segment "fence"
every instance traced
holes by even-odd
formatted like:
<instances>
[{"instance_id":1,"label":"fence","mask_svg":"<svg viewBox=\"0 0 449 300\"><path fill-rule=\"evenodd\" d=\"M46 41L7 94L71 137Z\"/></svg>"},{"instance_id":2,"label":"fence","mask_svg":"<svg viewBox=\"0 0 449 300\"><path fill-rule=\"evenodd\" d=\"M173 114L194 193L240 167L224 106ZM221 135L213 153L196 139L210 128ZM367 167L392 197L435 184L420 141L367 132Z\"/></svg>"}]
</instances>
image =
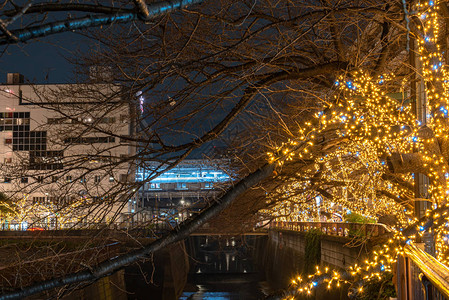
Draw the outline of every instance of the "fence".
<instances>
[{"instance_id":1,"label":"fence","mask_svg":"<svg viewBox=\"0 0 449 300\"><path fill-rule=\"evenodd\" d=\"M157 222L117 222L108 224L104 222L93 222L89 223L85 222L69 223L58 224L58 227L52 224L36 222L29 224L23 224L9 223L10 224L0 223L0 231L53 231L76 230L101 230L105 229L118 230L124 230L139 231L153 233L160 233L170 231L177 223L164 222L161 221Z\"/></svg>"},{"instance_id":2,"label":"fence","mask_svg":"<svg viewBox=\"0 0 449 300\"><path fill-rule=\"evenodd\" d=\"M328 235L348 237L360 235L363 236L378 236L383 234L389 232L389 230L385 225L381 224L369 224L351 223L329 222L273 222L270 227L271 228L304 232L308 231L310 229L317 229Z\"/></svg>"}]
</instances>

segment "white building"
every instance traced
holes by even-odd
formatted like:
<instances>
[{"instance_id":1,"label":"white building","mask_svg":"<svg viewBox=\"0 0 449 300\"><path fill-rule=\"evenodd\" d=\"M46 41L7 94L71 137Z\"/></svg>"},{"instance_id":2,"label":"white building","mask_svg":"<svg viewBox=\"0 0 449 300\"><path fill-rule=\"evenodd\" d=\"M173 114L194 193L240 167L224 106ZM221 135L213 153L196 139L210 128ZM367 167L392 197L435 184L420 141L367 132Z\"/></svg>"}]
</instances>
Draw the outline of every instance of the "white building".
<instances>
[{"instance_id":1,"label":"white building","mask_svg":"<svg viewBox=\"0 0 449 300\"><path fill-rule=\"evenodd\" d=\"M23 77L18 74L8 74L8 83L0 86L0 191L10 197L13 203L12 208L15 212L14 221L8 220L4 215L0 221L6 227L13 223L51 228L66 227L75 223L105 223L126 221L126 214L133 210L132 192L135 170L133 159L136 148L129 138L135 132L133 121L135 114L132 103L118 97L119 88L103 85L23 85Z\"/></svg>"}]
</instances>

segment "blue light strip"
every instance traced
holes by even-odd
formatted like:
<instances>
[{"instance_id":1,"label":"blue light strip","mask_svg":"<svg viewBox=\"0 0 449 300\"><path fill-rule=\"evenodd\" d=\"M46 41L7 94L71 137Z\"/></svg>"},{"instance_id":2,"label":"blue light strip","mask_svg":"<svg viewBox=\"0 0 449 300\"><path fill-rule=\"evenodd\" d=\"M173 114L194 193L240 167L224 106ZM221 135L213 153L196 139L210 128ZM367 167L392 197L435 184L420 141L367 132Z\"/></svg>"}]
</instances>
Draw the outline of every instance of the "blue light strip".
<instances>
[{"instance_id":1,"label":"blue light strip","mask_svg":"<svg viewBox=\"0 0 449 300\"><path fill-rule=\"evenodd\" d=\"M150 181L150 183L166 183L189 182L224 182L230 179L229 175L221 171L214 169L209 168L205 169L201 167L194 168L190 167L179 167L175 169L172 169L162 174L158 177ZM146 172L141 170L136 172L136 181L142 181L147 178L151 171Z\"/></svg>"},{"instance_id":2,"label":"blue light strip","mask_svg":"<svg viewBox=\"0 0 449 300\"><path fill-rule=\"evenodd\" d=\"M2 36L0 39L0 45L8 44L18 42L23 42L35 38L63 32L92 27L96 27L116 23L124 23L133 21L142 17L136 12L125 12L112 15L97 15L76 19L54 22L22 29L11 30L11 33L17 40L12 39L7 36ZM163 1L152 3L147 6L149 13L149 19L155 18L172 11L195 4L201 3L204 0L172 0L170 1Z\"/></svg>"}]
</instances>

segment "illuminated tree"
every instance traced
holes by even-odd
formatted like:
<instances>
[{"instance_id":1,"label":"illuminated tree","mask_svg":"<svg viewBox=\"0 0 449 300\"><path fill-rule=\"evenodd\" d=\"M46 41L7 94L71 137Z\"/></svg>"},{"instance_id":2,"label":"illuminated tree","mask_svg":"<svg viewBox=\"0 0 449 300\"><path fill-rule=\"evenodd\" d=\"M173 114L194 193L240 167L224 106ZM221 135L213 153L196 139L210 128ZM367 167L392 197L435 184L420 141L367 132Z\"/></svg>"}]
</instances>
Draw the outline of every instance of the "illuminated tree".
<instances>
[{"instance_id":1,"label":"illuminated tree","mask_svg":"<svg viewBox=\"0 0 449 300\"><path fill-rule=\"evenodd\" d=\"M310 293L317 284L327 283L328 289L350 281L353 293L363 293L363 282L381 278L384 271L390 273L398 255L403 254L403 246L417 241L426 231L434 232L437 260L446 265L448 261L447 223L449 184L447 148L448 114L448 80L439 31L441 20L439 11L446 4L430 1L413 7L423 25L416 26L423 31L417 38L426 98L428 102L426 122L422 123L411 113L412 105L403 94L401 102L391 96L394 88L387 85L395 80L390 75L374 76L362 71L351 72L337 79L335 85L338 91L335 100L316 113L316 121L306 121L299 131L299 138L291 140L270 153L270 161L277 161L280 166L289 164L288 160L312 160L313 164L301 172L302 178L279 188L278 193L288 193L296 195L288 198L291 203L276 204L272 211L282 219L295 218L301 220L315 218L320 211L335 211L339 204L344 211L349 210L373 217L378 217L386 213L396 216L398 221L393 227L392 237L366 261L351 267L346 273L319 269L305 281L300 277L293 279L294 287L289 297L299 293ZM413 213L413 174L421 173L430 177L429 200L433 205L419 221ZM396 86L396 90L406 91L412 83L402 80ZM330 131L334 134L330 147L322 147ZM278 153L288 156L287 160L277 160ZM299 142L308 146L296 149ZM325 200L314 204L315 197Z\"/></svg>"}]
</instances>

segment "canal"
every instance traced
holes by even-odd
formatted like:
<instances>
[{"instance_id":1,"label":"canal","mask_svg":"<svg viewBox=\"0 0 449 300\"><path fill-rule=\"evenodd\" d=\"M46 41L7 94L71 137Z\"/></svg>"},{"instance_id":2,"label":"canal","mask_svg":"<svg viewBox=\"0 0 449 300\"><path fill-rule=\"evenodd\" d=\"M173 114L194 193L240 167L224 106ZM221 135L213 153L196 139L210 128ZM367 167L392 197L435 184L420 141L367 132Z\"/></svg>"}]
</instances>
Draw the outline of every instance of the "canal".
<instances>
[{"instance_id":1,"label":"canal","mask_svg":"<svg viewBox=\"0 0 449 300\"><path fill-rule=\"evenodd\" d=\"M302 235L289 235L273 232L268 235L226 236L191 236L186 240L172 244L148 257L146 261L133 264L89 286L71 293L65 300L90 299L138 300L142 299L165 300L195 300L199 299L212 300L255 300L264 299L270 295L278 295L288 287L292 278L300 274L307 264L304 253L300 251L304 243ZM334 299L347 300L347 288L342 285L340 289L334 290L319 288L309 297L303 298L318 300ZM295 248L289 246L295 238L297 243ZM321 247L326 243L322 240Z\"/></svg>"},{"instance_id":2,"label":"canal","mask_svg":"<svg viewBox=\"0 0 449 300\"><path fill-rule=\"evenodd\" d=\"M190 256L190 266L188 274L188 279L180 299L186 300L207 299L251 300L264 299L271 291L269 283L265 279L265 275L260 265L256 262L257 252L257 245L263 237L257 236L223 237L215 236L192 236L187 243L188 252Z\"/></svg>"},{"instance_id":3,"label":"canal","mask_svg":"<svg viewBox=\"0 0 449 300\"><path fill-rule=\"evenodd\" d=\"M252 236L191 236L186 241L175 244L154 255L151 260L130 266L125 269L124 276L128 300L148 299L161 300L171 300L175 299L188 300L207 299L214 300L256 300L263 299L272 292L262 267L260 263L268 236Z\"/></svg>"}]
</instances>

